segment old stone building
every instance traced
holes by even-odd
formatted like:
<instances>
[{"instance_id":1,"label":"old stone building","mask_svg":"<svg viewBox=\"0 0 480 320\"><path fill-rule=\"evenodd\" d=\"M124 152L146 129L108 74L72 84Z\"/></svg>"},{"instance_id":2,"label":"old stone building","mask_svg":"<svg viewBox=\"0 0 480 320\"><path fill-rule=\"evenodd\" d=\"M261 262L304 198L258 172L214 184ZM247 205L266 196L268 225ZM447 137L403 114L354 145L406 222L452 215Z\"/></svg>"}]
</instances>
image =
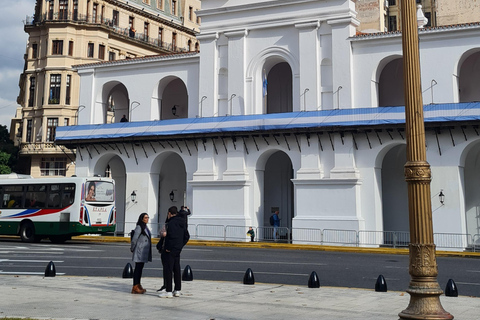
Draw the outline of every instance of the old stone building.
<instances>
[{"instance_id":1,"label":"old stone building","mask_svg":"<svg viewBox=\"0 0 480 320\"><path fill-rule=\"evenodd\" d=\"M72 175L74 171L75 152L54 144L56 127L76 125L79 113L86 107L79 104L79 77L71 65L105 61L115 61L159 54L200 50L195 36L199 30L199 18L195 15L200 6L200 0L131 0L127 1L107 0L37 0L33 17L27 17L24 28L29 35L25 57L25 67L20 79L20 92L17 100L20 106L11 124L11 132L16 144L20 146L20 160L24 165L24 172L36 177L43 176L59 176ZM114 111L123 112L114 104L118 97L109 97L108 106L108 122L119 122L122 116L115 116ZM135 101L128 101L129 105L135 105Z\"/></svg>"}]
</instances>

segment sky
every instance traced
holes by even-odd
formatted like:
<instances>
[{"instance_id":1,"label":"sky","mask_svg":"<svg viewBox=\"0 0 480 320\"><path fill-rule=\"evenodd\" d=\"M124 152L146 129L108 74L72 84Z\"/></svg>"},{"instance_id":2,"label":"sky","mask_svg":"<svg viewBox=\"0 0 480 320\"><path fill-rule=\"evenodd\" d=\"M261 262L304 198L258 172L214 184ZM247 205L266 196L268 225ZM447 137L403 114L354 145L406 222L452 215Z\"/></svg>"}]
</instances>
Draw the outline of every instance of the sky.
<instances>
[{"instance_id":1,"label":"sky","mask_svg":"<svg viewBox=\"0 0 480 320\"><path fill-rule=\"evenodd\" d=\"M23 57L25 53L28 37L23 28L26 16L32 16L34 12L35 0L7 0L2 2L2 7L0 11L0 21L3 21L0 25L0 121L0 125L6 125L9 130L11 120L15 115L15 111L18 106L16 99L19 93L19 88L18 84L20 75L23 71L24 61Z\"/></svg>"}]
</instances>

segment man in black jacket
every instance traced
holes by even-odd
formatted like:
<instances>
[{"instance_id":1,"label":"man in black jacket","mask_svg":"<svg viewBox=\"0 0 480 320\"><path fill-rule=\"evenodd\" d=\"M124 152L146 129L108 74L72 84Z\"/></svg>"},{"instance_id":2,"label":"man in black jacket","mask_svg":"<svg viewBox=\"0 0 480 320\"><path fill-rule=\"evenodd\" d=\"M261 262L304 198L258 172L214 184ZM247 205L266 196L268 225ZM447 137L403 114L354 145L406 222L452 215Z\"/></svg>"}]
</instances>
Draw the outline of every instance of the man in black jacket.
<instances>
[{"instance_id":1,"label":"man in black jacket","mask_svg":"<svg viewBox=\"0 0 480 320\"><path fill-rule=\"evenodd\" d=\"M165 232L160 236L164 237L164 244L161 256L162 261L164 282L166 286L166 292L159 293L159 297L179 297L181 289L180 253L190 237L186 225L185 218L178 216L177 207L173 206L168 209L168 221ZM175 286L172 294L172 273L173 271Z\"/></svg>"}]
</instances>

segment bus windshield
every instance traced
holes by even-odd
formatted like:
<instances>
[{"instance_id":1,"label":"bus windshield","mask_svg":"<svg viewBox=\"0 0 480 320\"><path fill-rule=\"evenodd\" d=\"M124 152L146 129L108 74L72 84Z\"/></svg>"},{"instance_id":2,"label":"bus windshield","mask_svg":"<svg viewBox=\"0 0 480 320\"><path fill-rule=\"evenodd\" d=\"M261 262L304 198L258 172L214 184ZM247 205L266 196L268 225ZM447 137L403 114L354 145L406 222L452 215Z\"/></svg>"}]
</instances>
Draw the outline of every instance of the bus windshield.
<instances>
[{"instance_id":1,"label":"bus windshield","mask_svg":"<svg viewBox=\"0 0 480 320\"><path fill-rule=\"evenodd\" d=\"M85 185L85 200L91 202L114 202L114 183L107 181L88 181Z\"/></svg>"}]
</instances>

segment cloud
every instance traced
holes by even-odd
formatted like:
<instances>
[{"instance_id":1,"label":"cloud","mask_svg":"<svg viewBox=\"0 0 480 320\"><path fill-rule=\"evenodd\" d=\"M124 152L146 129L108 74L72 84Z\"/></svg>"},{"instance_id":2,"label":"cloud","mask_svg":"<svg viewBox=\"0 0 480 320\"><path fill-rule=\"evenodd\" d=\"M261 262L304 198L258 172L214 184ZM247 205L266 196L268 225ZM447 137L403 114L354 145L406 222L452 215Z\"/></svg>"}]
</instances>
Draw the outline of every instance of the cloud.
<instances>
[{"instance_id":1,"label":"cloud","mask_svg":"<svg viewBox=\"0 0 480 320\"><path fill-rule=\"evenodd\" d=\"M0 13L0 20L2 23L0 26L0 44L2 48L0 52L0 125L6 125L9 129L11 120L15 115L17 106L16 99L19 93L19 88L18 86L20 75L23 71L24 63L24 56L28 39L28 35L23 30L24 25L23 22L27 16L32 16L35 8L35 0L18 0L14 1L3 1Z\"/></svg>"}]
</instances>

